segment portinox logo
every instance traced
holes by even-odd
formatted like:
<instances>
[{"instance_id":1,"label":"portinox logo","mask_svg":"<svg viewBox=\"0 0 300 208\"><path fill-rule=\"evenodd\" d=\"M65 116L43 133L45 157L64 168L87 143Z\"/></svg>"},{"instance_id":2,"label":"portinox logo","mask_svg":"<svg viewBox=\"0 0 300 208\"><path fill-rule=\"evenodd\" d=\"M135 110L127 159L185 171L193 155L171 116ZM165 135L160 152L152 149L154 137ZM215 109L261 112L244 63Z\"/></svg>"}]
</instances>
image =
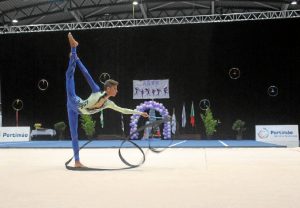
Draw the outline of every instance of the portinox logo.
<instances>
[{"instance_id":1,"label":"portinox logo","mask_svg":"<svg viewBox=\"0 0 300 208\"><path fill-rule=\"evenodd\" d=\"M264 128L260 130L258 134L258 136L262 139L266 139L269 135L269 131L265 128Z\"/></svg>"}]
</instances>

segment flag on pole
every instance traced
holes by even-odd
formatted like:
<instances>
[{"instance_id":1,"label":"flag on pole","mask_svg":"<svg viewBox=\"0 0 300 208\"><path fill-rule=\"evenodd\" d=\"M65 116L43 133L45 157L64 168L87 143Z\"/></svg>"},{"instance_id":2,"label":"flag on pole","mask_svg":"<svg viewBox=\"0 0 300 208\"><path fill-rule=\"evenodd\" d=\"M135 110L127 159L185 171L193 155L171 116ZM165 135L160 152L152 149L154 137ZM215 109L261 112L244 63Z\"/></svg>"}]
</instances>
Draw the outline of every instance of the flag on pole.
<instances>
[{"instance_id":1,"label":"flag on pole","mask_svg":"<svg viewBox=\"0 0 300 208\"><path fill-rule=\"evenodd\" d=\"M195 116L194 109L193 100L192 102L191 109L190 118L190 122L193 128L195 125Z\"/></svg>"},{"instance_id":2,"label":"flag on pole","mask_svg":"<svg viewBox=\"0 0 300 208\"><path fill-rule=\"evenodd\" d=\"M182 115L182 127L184 128L186 125L186 115L185 104L183 104Z\"/></svg>"},{"instance_id":3,"label":"flag on pole","mask_svg":"<svg viewBox=\"0 0 300 208\"><path fill-rule=\"evenodd\" d=\"M100 116L100 120L101 128L104 128L104 123L103 114L103 110L101 110Z\"/></svg>"},{"instance_id":4,"label":"flag on pole","mask_svg":"<svg viewBox=\"0 0 300 208\"><path fill-rule=\"evenodd\" d=\"M124 129L125 131L124 126L123 114L121 114L121 128L124 134Z\"/></svg>"},{"instance_id":5,"label":"flag on pole","mask_svg":"<svg viewBox=\"0 0 300 208\"><path fill-rule=\"evenodd\" d=\"M173 134L177 133L176 132L176 119L175 112L175 108L173 108L173 112L172 119L171 123L172 129L171 129Z\"/></svg>"}]
</instances>

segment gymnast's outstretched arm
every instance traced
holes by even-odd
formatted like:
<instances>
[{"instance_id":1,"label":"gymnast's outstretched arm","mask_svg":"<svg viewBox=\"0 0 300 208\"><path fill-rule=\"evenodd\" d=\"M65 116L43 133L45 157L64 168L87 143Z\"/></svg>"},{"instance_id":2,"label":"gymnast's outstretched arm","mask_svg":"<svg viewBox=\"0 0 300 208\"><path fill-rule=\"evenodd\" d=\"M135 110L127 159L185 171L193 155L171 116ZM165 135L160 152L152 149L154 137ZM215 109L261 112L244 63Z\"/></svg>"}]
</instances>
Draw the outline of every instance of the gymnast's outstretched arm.
<instances>
[{"instance_id":1,"label":"gymnast's outstretched arm","mask_svg":"<svg viewBox=\"0 0 300 208\"><path fill-rule=\"evenodd\" d=\"M126 108L123 108L115 104L113 101L109 100L108 104L107 104L106 108L110 108L111 109L119 112L123 114L138 114L144 117L148 117L149 115L145 112L141 112L139 111Z\"/></svg>"}]
</instances>

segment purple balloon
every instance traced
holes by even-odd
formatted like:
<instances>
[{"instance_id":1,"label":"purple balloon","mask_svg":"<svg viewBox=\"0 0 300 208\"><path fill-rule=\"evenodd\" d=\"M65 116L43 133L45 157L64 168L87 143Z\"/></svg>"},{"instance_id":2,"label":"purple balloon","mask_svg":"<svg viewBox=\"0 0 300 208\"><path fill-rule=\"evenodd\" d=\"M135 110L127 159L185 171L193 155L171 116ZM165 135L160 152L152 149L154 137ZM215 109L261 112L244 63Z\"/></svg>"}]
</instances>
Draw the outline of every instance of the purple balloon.
<instances>
[{"instance_id":1,"label":"purple balloon","mask_svg":"<svg viewBox=\"0 0 300 208\"><path fill-rule=\"evenodd\" d=\"M159 103L151 100L149 101L145 101L144 103L140 103L140 105L136 107L137 110L143 112L149 109L154 109L155 111L159 112L162 117L165 117L169 115L169 114L168 110L164 107L162 103ZM133 135L131 135L131 139L138 139L139 132L136 132L137 128L138 121L140 117L141 116L137 114L131 116L130 129L130 133L133 134L131 133L135 132ZM171 133L171 127L170 122L164 122L163 131L163 137L166 138L166 137L170 137Z\"/></svg>"}]
</instances>

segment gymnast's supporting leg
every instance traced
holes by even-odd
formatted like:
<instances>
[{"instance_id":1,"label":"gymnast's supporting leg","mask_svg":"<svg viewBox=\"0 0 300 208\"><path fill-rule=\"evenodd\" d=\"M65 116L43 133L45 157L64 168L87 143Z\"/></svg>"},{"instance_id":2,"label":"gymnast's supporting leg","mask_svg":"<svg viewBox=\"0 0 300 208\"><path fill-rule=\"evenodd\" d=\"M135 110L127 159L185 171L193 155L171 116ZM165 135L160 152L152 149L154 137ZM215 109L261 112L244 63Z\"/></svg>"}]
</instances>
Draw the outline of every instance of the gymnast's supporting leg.
<instances>
[{"instance_id":1,"label":"gymnast's supporting leg","mask_svg":"<svg viewBox=\"0 0 300 208\"><path fill-rule=\"evenodd\" d=\"M76 103L77 97L75 93L74 73L75 67L69 67L66 74L67 97L67 105L68 117L70 132L72 140L72 144L74 155L75 163L75 167L85 167L80 163L79 154L78 133L78 113L76 112L77 106L77 101ZM73 74L71 73L73 70Z\"/></svg>"},{"instance_id":2,"label":"gymnast's supporting leg","mask_svg":"<svg viewBox=\"0 0 300 208\"><path fill-rule=\"evenodd\" d=\"M68 115L69 125L72 141L73 152L74 152L75 165L76 167L76 163L80 163L79 152L78 135L78 113L73 110L69 108L68 109Z\"/></svg>"},{"instance_id":3,"label":"gymnast's supporting leg","mask_svg":"<svg viewBox=\"0 0 300 208\"><path fill-rule=\"evenodd\" d=\"M75 167L83 167L85 166L80 163L79 155L78 134L78 115L77 108L79 98L76 94L75 89L75 85L74 76L76 65L76 59L78 59L76 53L76 48L79 44L73 39L72 39L71 35L69 32L68 36L71 48L71 52L70 57L68 68L66 74L66 80L67 102L67 106L69 125L72 141L72 145L74 154L75 162Z\"/></svg>"}]
</instances>

